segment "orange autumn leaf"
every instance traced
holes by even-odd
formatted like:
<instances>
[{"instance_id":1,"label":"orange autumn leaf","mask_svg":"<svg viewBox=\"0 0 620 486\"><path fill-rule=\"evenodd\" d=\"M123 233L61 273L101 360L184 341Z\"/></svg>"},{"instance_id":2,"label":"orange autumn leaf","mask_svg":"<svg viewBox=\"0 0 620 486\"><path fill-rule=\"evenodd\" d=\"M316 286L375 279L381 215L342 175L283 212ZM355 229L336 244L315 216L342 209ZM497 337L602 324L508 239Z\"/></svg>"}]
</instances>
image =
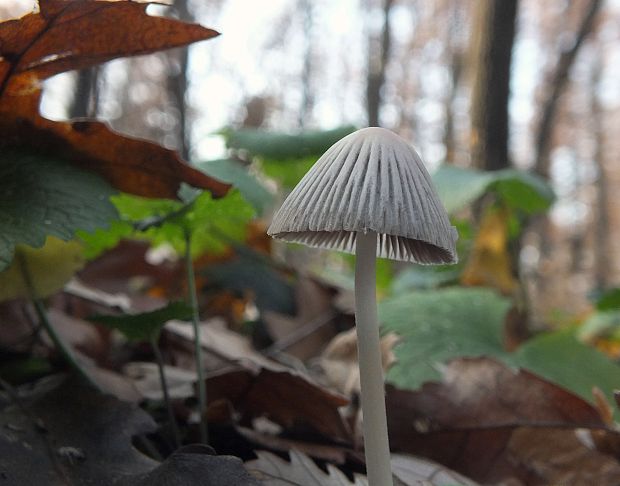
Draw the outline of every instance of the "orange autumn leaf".
<instances>
[{"instance_id":1,"label":"orange autumn leaf","mask_svg":"<svg viewBox=\"0 0 620 486\"><path fill-rule=\"evenodd\" d=\"M120 1L58 0L40 0L40 12L29 14L19 19L11 20L0 24L0 94L21 92L24 86L32 86L34 80L42 80L62 72L89 67L117 58L150 53L184 45L218 36L216 31L194 24L189 24L172 19L147 15L146 10L149 4Z\"/></svg>"},{"instance_id":2,"label":"orange autumn leaf","mask_svg":"<svg viewBox=\"0 0 620 486\"><path fill-rule=\"evenodd\" d=\"M149 53L215 37L218 32L201 26L146 14L147 4L124 1L60 0L41 0L39 13L29 14L21 18L0 23L0 129L3 134L2 146L21 147L62 156L80 166L98 173L120 190L146 197L175 197L182 182L211 191L215 197L223 196L230 186L204 174L185 163L176 152L164 148L154 143L124 136L115 132L103 123L92 121L56 122L43 118L38 111L41 81L60 72L89 67L115 58Z\"/></svg>"}]
</instances>

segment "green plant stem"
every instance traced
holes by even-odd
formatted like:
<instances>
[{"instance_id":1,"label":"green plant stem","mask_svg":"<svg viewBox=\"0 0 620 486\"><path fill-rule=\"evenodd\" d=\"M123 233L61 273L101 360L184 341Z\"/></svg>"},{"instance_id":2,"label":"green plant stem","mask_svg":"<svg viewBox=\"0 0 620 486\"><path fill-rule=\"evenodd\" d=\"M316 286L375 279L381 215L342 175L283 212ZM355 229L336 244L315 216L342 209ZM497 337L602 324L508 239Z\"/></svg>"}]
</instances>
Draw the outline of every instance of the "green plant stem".
<instances>
[{"instance_id":1,"label":"green plant stem","mask_svg":"<svg viewBox=\"0 0 620 486\"><path fill-rule=\"evenodd\" d=\"M192 322L194 333L195 356L198 379L198 395L200 424L200 436L203 443L208 444L208 435L206 415L207 411L207 394L200 335L198 307L196 289L196 284L192 258L191 253L191 234L189 230L185 230L186 253L185 257L186 263L187 282L190 301L190 305L192 309Z\"/></svg>"},{"instance_id":2,"label":"green plant stem","mask_svg":"<svg viewBox=\"0 0 620 486\"><path fill-rule=\"evenodd\" d=\"M355 313L361 388L361 402L363 418L363 432L368 481L370 486L392 486L393 482L392 478L386 414L385 395L376 299L376 267L377 233L370 231L366 234L358 232L356 236L355 299Z\"/></svg>"},{"instance_id":3,"label":"green plant stem","mask_svg":"<svg viewBox=\"0 0 620 486\"><path fill-rule=\"evenodd\" d=\"M40 323L46 331L56 348L71 367L87 382L96 389L100 388L86 372L77 360L71 349L62 339L58 334L48 318L47 312L45 307L37 295L26 260L23 255L17 251L15 257L19 263L21 273L28 290L30 298Z\"/></svg>"},{"instance_id":4,"label":"green plant stem","mask_svg":"<svg viewBox=\"0 0 620 486\"><path fill-rule=\"evenodd\" d=\"M164 400L166 407L171 428L172 428L175 445L177 449L181 446L181 438L180 433L174 412L168 389L167 382L165 375L164 362L163 357L158 342L157 336L151 337L151 344L158 368L160 381L164 397Z\"/></svg>"}]
</instances>

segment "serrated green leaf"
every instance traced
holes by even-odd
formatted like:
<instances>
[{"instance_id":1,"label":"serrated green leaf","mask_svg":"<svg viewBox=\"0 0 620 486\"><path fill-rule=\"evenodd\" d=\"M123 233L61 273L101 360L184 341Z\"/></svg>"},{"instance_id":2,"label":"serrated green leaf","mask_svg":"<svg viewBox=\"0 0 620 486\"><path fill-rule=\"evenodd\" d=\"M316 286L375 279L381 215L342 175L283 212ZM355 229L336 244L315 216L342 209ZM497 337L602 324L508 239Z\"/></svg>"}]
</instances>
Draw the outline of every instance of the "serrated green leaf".
<instances>
[{"instance_id":1,"label":"serrated green leaf","mask_svg":"<svg viewBox=\"0 0 620 486\"><path fill-rule=\"evenodd\" d=\"M255 208L258 214L262 214L273 200L273 196L257 179L257 178L249 173L246 167L236 161L224 159L225 160L218 160L208 161L196 164L196 167L209 175L232 185L238 189L243 197Z\"/></svg>"},{"instance_id":2,"label":"serrated green leaf","mask_svg":"<svg viewBox=\"0 0 620 486\"><path fill-rule=\"evenodd\" d=\"M89 320L119 331L128 339L134 341L148 341L156 339L165 323L173 319L186 320L191 319L193 310L189 305L183 302L173 302L162 308L149 312L137 314L125 314L117 316L99 315L89 317Z\"/></svg>"},{"instance_id":3,"label":"serrated green leaf","mask_svg":"<svg viewBox=\"0 0 620 486\"><path fill-rule=\"evenodd\" d=\"M354 126L344 126L332 130L316 131L307 131L296 134L289 134L252 129L232 130L227 130L223 132L228 148L243 149L253 155L272 160L284 161L312 156L320 156L337 141L356 130Z\"/></svg>"},{"instance_id":4,"label":"serrated green leaf","mask_svg":"<svg viewBox=\"0 0 620 486\"><path fill-rule=\"evenodd\" d=\"M383 332L395 332L401 339L394 349L396 362L388 371L387 380L402 388L416 389L424 382L440 379L439 366L453 358L483 356L494 357L513 367L522 367L574 392L589 401L593 401L592 388L597 385L613 401L613 390L620 386L620 367L599 351L579 341L574 328L541 334L529 340L513 353L504 350L502 340L504 318L510 305L509 300L489 290L459 287L438 290L413 292L383 301L379 306L379 316Z\"/></svg>"},{"instance_id":5,"label":"serrated green leaf","mask_svg":"<svg viewBox=\"0 0 620 486\"><path fill-rule=\"evenodd\" d=\"M132 225L125 221L119 220L115 220L110 223L109 229L98 229L90 233L78 230L77 235L83 244L85 258L90 260L97 257L107 250L114 248L122 239L131 237L134 232Z\"/></svg>"},{"instance_id":6,"label":"serrated green leaf","mask_svg":"<svg viewBox=\"0 0 620 486\"><path fill-rule=\"evenodd\" d=\"M124 194L113 197L112 200L121 215L121 223L113 225L110 232L101 232L88 236L81 235L88 247L89 255L94 255L103 249L111 248L121 239L129 236L150 241L153 246L165 244L171 245L180 255L185 251L185 230L192 234L192 255L196 257L207 251L218 253L226 249L231 242L244 241L247 222L254 216L254 209L243 199L238 190L229 192L225 197L214 200L208 192L201 192L189 206L179 201L163 199L150 199ZM133 231L134 226L149 227L144 231Z\"/></svg>"},{"instance_id":7,"label":"serrated green leaf","mask_svg":"<svg viewBox=\"0 0 620 486\"><path fill-rule=\"evenodd\" d=\"M467 207L488 191L494 191L507 206L531 214L543 211L551 205L555 197L552 189L545 181L535 174L515 169L507 169L490 172L444 165L439 168L433 175L433 180L439 195L449 214Z\"/></svg>"},{"instance_id":8,"label":"serrated green leaf","mask_svg":"<svg viewBox=\"0 0 620 486\"><path fill-rule=\"evenodd\" d=\"M441 374L437 371L437 367L450 359L463 356L490 356L500 358L507 357L502 345L502 333L504 317L510 305L510 301L490 290L458 287L439 290L412 292L386 300L379 305L379 317L384 332L394 332L402 338L395 348L396 363L389 369L387 377L389 381L402 388L416 388L426 381L441 379Z\"/></svg>"},{"instance_id":9,"label":"serrated green leaf","mask_svg":"<svg viewBox=\"0 0 620 486\"><path fill-rule=\"evenodd\" d=\"M0 156L0 271L10 265L16 244L24 244L34 248L40 248L45 242L47 236L54 236L66 241L72 239L78 230L93 231L106 225L118 215L108 198L117 192L97 175L77 168L70 164L54 158L13 151L4 151Z\"/></svg>"}]
</instances>

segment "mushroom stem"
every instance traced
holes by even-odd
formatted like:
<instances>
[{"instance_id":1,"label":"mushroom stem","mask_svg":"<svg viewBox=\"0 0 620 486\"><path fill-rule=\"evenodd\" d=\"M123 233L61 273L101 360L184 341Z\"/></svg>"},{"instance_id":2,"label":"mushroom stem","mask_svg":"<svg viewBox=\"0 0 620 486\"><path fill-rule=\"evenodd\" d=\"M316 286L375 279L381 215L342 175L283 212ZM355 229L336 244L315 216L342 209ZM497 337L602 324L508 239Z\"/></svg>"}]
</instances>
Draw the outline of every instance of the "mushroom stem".
<instances>
[{"instance_id":1,"label":"mushroom stem","mask_svg":"<svg viewBox=\"0 0 620 486\"><path fill-rule=\"evenodd\" d=\"M356 236L355 299L355 309L361 388L361 402L363 417L363 431L368 480L370 486L388 486L393 485L390 461L386 414L384 385L376 301L376 259L377 233L370 231L366 233L358 232Z\"/></svg>"}]
</instances>

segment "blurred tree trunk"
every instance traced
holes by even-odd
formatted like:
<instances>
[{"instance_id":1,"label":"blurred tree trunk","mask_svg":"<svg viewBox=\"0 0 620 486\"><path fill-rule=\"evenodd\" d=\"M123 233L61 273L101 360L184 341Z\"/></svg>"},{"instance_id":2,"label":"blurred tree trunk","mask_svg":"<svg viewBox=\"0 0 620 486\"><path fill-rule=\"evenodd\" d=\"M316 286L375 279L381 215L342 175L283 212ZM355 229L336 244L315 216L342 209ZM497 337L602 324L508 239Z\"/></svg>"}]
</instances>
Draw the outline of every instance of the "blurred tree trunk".
<instances>
[{"instance_id":1,"label":"blurred tree trunk","mask_svg":"<svg viewBox=\"0 0 620 486\"><path fill-rule=\"evenodd\" d=\"M445 103L445 112L446 120L443 140L446 150L445 162L451 164L455 162L457 145L455 133L454 120L454 105L463 72L464 64L464 54L462 48L462 43L460 32L460 24L462 23L463 7L460 2L455 2L449 5L450 11L450 16L449 27L446 31L447 37L445 44L449 49L447 56L447 63L450 69L450 92Z\"/></svg>"},{"instance_id":2,"label":"blurred tree trunk","mask_svg":"<svg viewBox=\"0 0 620 486\"><path fill-rule=\"evenodd\" d=\"M68 111L69 118L95 118L98 110L98 79L99 67L84 69L78 71L75 86L74 96Z\"/></svg>"},{"instance_id":3,"label":"blurred tree trunk","mask_svg":"<svg viewBox=\"0 0 620 486\"><path fill-rule=\"evenodd\" d=\"M366 98L368 121L368 126L379 126L379 114L382 98L381 91L385 81L385 71L387 63L389 59L391 47L390 13L394 0L383 0L383 26L381 35L379 39L375 38L371 35L369 39L368 50L368 64Z\"/></svg>"},{"instance_id":4,"label":"blurred tree trunk","mask_svg":"<svg viewBox=\"0 0 620 486\"><path fill-rule=\"evenodd\" d=\"M304 49L302 80L302 98L298 121L299 127L303 128L307 125L308 119L311 116L314 105L314 92L312 82L313 54L313 36L314 18L313 5L310 0L300 0L299 6L303 17Z\"/></svg>"},{"instance_id":5,"label":"blurred tree trunk","mask_svg":"<svg viewBox=\"0 0 620 486\"><path fill-rule=\"evenodd\" d=\"M511 59L515 33L515 28L518 0L485 0L476 2L472 29L471 62L474 79L471 113L472 132L471 137L471 150L473 165L477 167L492 170L502 169L509 166L508 147L508 109Z\"/></svg>"},{"instance_id":6,"label":"blurred tree trunk","mask_svg":"<svg viewBox=\"0 0 620 486\"><path fill-rule=\"evenodd\" d=\"M549 91L543 106L542 115L537 132L535 163L535 172L548 179L550 166L549 156L552 146L551 139L560 98L568 82L570 70L585 39L593 29L596 17L602 4L602 0L591 0L580 25L575 35L575 39L570 48L560 53L556 68L549 85Z\"/></svg>"},{"instance_id":7,"label":"blurred tree trunk","mask_svg":"<svg viewBox=\"0 0 620 486\"><path fill-rule=\"evenodd\" d=\"M560 53L555 70L551 76L547 94L543 103L542 114L537 131L535 151L535 172L543 177L548 179L550 175L550 154L553 147L552 136L555 125L561 95L568 85L570 72L579 51L589 33L593 30L596 18L603 0L591 0L585 10L581 21L574 35L574 41L570 47ZM534 218L530 225L530 230L539 234L539 245L540 261L547 261L553 246L549 236L551 228L549 219L546 214ZM543 288L548 284L545 280L554 277L539 273L537 278Z\"/></svg>"},{"instance_id":8,"label":"blurred tree trunk","mask_svg":"<svg viewBox=\"0 0 620 486\"><path fill-rule=\"evenodd\" d=\"M597 289L601 290L607 288L609 284L610 256L610 249L607 241L610 235L609 195L608 178L606 172L604 157L604 136L602 124L603 111L597 94L602 72L602 60L598 54L592 71L590 99L592 118L592 134L595 145L593 161L597 170L598 176L595 184L598 215L595 219L595 242L594 246L595 268L595 282Z\"/></svg>"},{"instance_id":9,"label":"blurred tree trunk","mask_svg":"<svg viewBox=\"0 0 620 486\"><path fill-rule=\"evenodd\" d=\"M188 85L187 74L189 46L172 50L169 54L169 62L173 69L168 78L168 89L174 104L178 111L178 126L177 130L178 144L178 150L184 160L189 160L190 154L190 135L188 129L188 113L186 100L186 96ZM193 22L194 19L188 8L188 0L175 0L174 6L179 19L186 22Z\"/></svg>"}]
</instances>

